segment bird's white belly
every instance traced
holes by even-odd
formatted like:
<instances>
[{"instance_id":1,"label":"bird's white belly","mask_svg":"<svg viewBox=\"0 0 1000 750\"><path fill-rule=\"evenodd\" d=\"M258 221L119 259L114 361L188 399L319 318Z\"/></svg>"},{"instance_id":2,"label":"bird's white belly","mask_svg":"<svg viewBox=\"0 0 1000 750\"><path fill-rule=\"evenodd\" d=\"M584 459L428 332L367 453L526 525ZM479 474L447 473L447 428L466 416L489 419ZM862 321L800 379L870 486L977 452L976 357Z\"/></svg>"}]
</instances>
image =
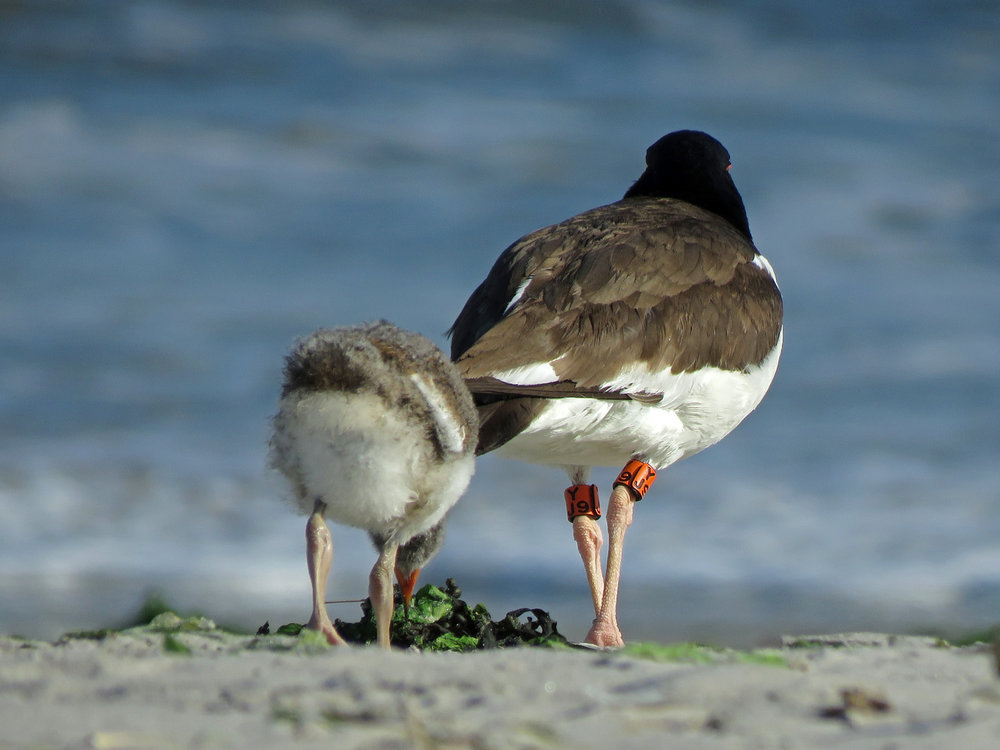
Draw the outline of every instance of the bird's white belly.
<instances>
[{"instance_id":1,"label":"bird's white belly","mask_svg":"<svg viewBox=\"0 0 1000 750\"><path fill-rule=\"evenodd\" d=\"M709 367L692 373L651 373L643 368L626 369L607 385L610 390L664 393L662 401L653 405L632 401L617 401L576 398L553 399L545 410L524 430L496 451L499 455L547 465L576 466L620 466L633 457L638 457L661 469L698 452L722 439L758 405L771 384L777 367L782 341L780 336L776 347L761 364L741 373Z\"/></svg>"},{"instance_id":2,"label":"bird's white belly","mask_svg":"<svg viewBox=\"0 0 1000 750\"><path fill-rule=\"evenodd\" d=\"M326 516L333 521L406 540L439 522L468 486L473 470L473 457L441 461L423 430L405 419L398 412L387 410L381 400L371 395L320 392L282 400L276 422L276 456L297 462L291 469L302 485L297 500L302 512L311 512L314 499L321 498L327 505Z\"/></svg>"}]
</instances>

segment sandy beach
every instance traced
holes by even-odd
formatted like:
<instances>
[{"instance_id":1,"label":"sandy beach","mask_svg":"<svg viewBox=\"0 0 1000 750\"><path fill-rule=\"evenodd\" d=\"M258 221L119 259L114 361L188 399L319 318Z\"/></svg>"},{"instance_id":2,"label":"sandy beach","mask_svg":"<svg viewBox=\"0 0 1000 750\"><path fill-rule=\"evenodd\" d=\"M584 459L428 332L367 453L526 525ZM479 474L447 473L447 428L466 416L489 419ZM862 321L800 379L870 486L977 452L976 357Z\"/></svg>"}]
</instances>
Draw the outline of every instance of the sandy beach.
<instances>
[{"instance_id":1,"label":"sandy beach","mask_svg":"<svg viewBox=\"0 0 1000 750\"><path fill-rule=\"evenodd\" d=\"M241 636L222 632L207 620L181 620L169 614L146 626L123 631L81 634L49 642L0 637L0 746L15 748L266 748L285 747L387 750L391 748L872 748L994 748L1000 746L1000 687L992 651L987 646L953 647L931 638L861 634L785 638L782 648L748 652L682 647L669 652L652 647L649 654L526 647L465 653L381 652L371 648L329 648L312 636Z\"/></svg>"}]
</instances>

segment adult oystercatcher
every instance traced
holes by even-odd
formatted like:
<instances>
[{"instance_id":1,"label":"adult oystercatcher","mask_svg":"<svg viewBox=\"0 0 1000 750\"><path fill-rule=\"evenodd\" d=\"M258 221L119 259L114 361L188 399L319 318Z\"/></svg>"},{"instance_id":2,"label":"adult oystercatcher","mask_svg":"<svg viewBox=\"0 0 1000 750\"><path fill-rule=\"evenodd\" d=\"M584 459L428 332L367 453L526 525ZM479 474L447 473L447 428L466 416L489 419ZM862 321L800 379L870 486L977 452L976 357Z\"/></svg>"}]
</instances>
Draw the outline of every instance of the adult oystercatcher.
<instances>
[{"instance_id":1,"label":"adult oystercatcher","mask_svg":"<svg viewBox=\"0 0 1000 750\"><path fill-rule=\"evenodd\" d=\"M464 492L473 473L478 421L472 398L454 364L430 340L382 321L373 324L317 331L297 344L286 359L282 392L270 442L270 463L288 478L300 510L310 514L306 529L308 569L312 583L313 609L308 626L323 632L331 644L344 644L328 616L323 597L332 560L332 539L324 518L367 530L379 554L369 578L369 594L373 605L379 646L388 649L393 597L391 575L394 567L407 605L420 567L440 548L445 515Z\"/></svg>"},{"instance_id":2,"label":"adult oystercatcher","mask_svg":"<svg viewBox=\"0 0 1000 750\"><path fill-rule=\"evenodd\" d=\"M596 616L585 641L598 646L623 646L616 610L624 534L632 519L634 502L641 499L660 470L721 440L757 406L773 381L782 345L782 301L772 268L753 244L743 201L729 173L730 155L718 141L701 131L678 131L664 136L647 150L645 171L620 200L524 236L506 249L468 300L452 328L452 355L474 396L480 416L479 455L490 451L531 462L565 467L573 484L566 492L567 511L588 578ZM607 507L608 547L605 575L600 566L601 537L597 486L585 485L592 465L623 465Z\"/></svg>"}]
</instances>

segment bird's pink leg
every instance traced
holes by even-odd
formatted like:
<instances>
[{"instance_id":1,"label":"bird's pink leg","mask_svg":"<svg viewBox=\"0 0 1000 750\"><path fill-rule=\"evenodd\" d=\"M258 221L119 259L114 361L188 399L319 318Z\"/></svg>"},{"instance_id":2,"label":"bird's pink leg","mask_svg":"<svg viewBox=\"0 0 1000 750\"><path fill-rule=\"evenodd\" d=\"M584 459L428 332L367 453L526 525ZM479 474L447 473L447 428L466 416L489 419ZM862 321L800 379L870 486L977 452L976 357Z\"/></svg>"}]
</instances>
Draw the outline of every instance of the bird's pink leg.
<instances>
[{"instance_id":1,"label":"bird's pink leg","mask_svg":"<svg viewBox=\"0 0 1000 750\"><path fill-rule=\"evenodd\" d=\"M395 567L398 545L394 544L386 544L372 569L369 580L369 597L372 603L376 624L378 645L385 650L390 649L390 629L393 610L393 574Z\"/></svg>"},{"instance_id":2,"label":"bird's pink leg","mask_svg":"<svg viewBox=\"0 0 1000 750\"><path fill-rule=\"evenodd\" d=\"M617 485L612 493L606 514L608 529L608 548L606 572L602 599L598 613L584 641L602 647L623 647L624 643L617 621L617 601L625 533L632 520L634 502L627 488Z\"/></svg>"},{"instance_id":3,"label":"bird's pink leg","mask_svg":"<svg viewBox=\"0 0 1000 750\"><path fill-rule=\"evenodd\" d=\"M604 591L604 580L601 567L600 552L603 542L602 532L597 522L592 517L580 515L573 520L573 534L587 575L595 610L595 615L599 614Z\"/></svg>"},{"instance_id":4,"label":"bird's pink leg","mask_svg":"<svg viewBox=\"0 0 1000 750\"><path fill-rule=\"evenodd\" d=\"M595 616L599 612L604 589L604 581L601 569L600 552L603 542L601 531L597 521L601 516L597 485L583 484L588 470L584 467L575 467L570 477L577 483L567 488L564 494L565 498L568 518L573 524L573 534L587 575L595 610Z\"/></svg>"},{"instance_id":5,"label":"bird's pink leg","mask_svg":"<svg viewBox=\"0 0 1000 750\"><path fill-rule=\"evenodd\" d=\"M313 512L309 518L306 525L307 565L312 586L313 608L307 627L322 632L331 645L342 645L346 643L335 629L326 609L325 602L325 590L332 562L332 537L323 517L326 506L322 501L316 500Z\"/></svg>"},{"instance_id":6,"label":"bird's pink leg","mask_svg":"<svg viewBox=\"0 0 1000 750\"><path fill-rule=\"evenodd\" d=\"M585 640L587 642L600 647L623 647L624 643L617 621L617 602L625 534L633 519L634 503L644 496L656 477L656 470L647 463L634 459L626 464L615 483L606 515L608 528L608 548L603 596L599 612Z\"/></svg>"}]
</instances>

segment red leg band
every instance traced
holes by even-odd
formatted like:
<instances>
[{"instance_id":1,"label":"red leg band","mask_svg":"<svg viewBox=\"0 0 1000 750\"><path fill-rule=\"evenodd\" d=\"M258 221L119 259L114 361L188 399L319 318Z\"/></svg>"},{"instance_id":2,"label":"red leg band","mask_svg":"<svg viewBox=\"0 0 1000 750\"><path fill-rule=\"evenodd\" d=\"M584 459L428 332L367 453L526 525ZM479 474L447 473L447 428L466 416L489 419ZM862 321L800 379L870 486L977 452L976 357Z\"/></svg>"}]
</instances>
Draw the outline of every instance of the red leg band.
<instances>
[{"instance_id":1,"label":"red leg band","mask_svg":"<svg viewBox=\"0 0 1000 750\"><path fill-rule=\"evenodd\" d=\"M585 515L598 520L601 516L601 512L598 494L598 489L596 485L589 485L577 484L566 489L564 494L566 503L568 521L572 522L577 516Z\"/></svg>"},{"instance_id":2,"label":"red leg band","mask_svg":"<svg viewBox=\"0 0 1000 750\"><path fill-rule=\"evenodd\" d=\"M632 490L635 502L641 500L656 479L656 470L650 465L632 458L625 466L614 483L615 486L622 485Z\"/></svg>"}]
</instances>

